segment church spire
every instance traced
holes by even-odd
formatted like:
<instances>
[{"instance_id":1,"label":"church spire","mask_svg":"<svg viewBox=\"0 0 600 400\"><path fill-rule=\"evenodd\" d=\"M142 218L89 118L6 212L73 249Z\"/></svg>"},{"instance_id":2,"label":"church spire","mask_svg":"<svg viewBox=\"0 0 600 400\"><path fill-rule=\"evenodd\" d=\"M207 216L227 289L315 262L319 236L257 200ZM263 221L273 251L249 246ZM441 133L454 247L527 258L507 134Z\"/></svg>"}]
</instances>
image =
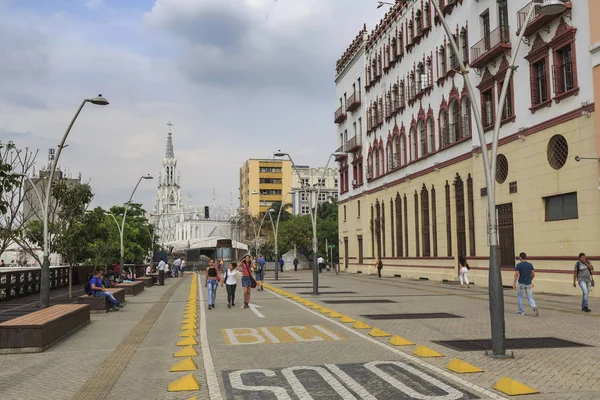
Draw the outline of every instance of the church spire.
<instances>
[{"instance_id":1,"label":"church spire","mask_svg":"<svg viewBox=\"0 0 600 400\"><path fill-rule=\"evenodd\" d=\"M171 128L173 125L170 121L166 124L169 128L165 157L166 158L174 158L174 152L173 148L172 135Z\"/></svg>"}]
</instances>

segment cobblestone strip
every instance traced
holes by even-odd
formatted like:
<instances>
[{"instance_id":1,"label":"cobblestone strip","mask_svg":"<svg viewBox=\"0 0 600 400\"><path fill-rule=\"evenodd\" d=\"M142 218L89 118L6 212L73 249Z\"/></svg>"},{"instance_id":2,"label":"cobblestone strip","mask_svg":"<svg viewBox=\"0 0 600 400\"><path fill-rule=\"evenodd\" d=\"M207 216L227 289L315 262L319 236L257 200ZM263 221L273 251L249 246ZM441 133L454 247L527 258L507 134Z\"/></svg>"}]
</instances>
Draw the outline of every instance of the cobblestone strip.
<instances>
[{"instance_id":1,"label":"cobblestone strip","mask_svg":"<svg viewBox=\"0 0 600 400\"><path fill-rule=\"evenodd\" d=\"M176 283L171 287L167 291L160 299L146 314L124 339L97 369L74 396L72 400L100 400L108 398L114 386L135 354L139 346L143 341L163 311L171 297L184 280L178 279Z\"/></svg>"}]
</instances>

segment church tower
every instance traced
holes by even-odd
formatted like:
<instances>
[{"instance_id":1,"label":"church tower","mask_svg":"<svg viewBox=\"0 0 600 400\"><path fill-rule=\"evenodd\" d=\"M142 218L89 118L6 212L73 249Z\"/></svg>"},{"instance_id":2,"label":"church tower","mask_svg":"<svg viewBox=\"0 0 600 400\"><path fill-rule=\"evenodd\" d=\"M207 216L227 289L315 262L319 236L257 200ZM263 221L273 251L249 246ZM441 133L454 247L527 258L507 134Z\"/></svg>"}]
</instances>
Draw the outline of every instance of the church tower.
<instances>
[{"instance_id":1,"label":"church tower","mask_svg":"<svg viewBox=\"0 0 600 400\"><path fill-rule=\"evenodd\" d=\"M168 236L168 232L161 232L165 230L169 231L168 227L172 225L175 219L170 216L159 217L165 213L171 213L183 206L180 189L180 176L177 170L177 159L174 154L172 135L171 128L174 125L170 122L166 124L169 128L167 139L166 150L162 165L161 171L158 178L158 189L153 214L159 216L157 222L157 234L164 237Z\"/></svg>"}]
</instances>

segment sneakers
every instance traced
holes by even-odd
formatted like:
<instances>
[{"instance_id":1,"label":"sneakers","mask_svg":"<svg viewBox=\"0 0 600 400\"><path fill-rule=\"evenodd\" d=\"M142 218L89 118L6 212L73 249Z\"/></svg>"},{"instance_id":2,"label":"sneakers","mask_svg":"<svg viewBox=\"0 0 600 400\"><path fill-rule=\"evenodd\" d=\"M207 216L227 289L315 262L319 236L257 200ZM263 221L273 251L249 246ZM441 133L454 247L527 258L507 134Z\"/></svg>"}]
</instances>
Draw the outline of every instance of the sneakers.
<instances>
[{"instance_id":1,"label":"sneakers","mask_svg":"<svg viewBox=\"0 0 600 400\"><path fill-rule=\"evenodd\" d=\"M118 311L120 310L119 307L118 307L114 306L116 307L112 307L111 306L110 311Z\"/></svg>"},{"instance_id":2,"label":"sneakers","mask_svg":"<svg viewBox=\"0 0 600 400\"><path fill-rule=\"evenodd\" d=\"M587 313L591 312L591 311L588 307L584 307L583 309L582 307L582 311L586 312Z\"/></svg>"},{"instance_id":3,"label":"sneakers","mask_svg":"<svg viewBox=\"0 0 600 400\"><path fill-rule=\"evenodd\" d=\"M227 306L229 308L231 308L231 304L228 303Z\"/></svg>"},{"instance_id":4,"label":"sneakers","mask_svg":"<svg viewBox=\"0 0 600 400\"><path fill-rule=\"evenodd\" d=\"M526 314L523 312L518 312L517 314L521 316L524 316Z\"/></svg>"},{"instance_id":5,"label":"sneakers","mask_svg":"<svg viewBox=\"0 0 600 400\"><path fill-rule=\"evenodd\" d=\"M208 308L208 310L211 310L212 307L209 303Z\"/></svg>"},{"instance_id":6,"label":"sneakers","mask_svg":"<svg viewBox=\"0 0 600 400\"><path fill-rule=\"evenodd\" d=\"M248 309L249 307L248 303L244 303L243 307L241 308Z\"/></svg>"},{"instance_id":7,"label":"sneakers","mask_svg":"<svg viewBox=\"0 0 600 400\"><path fill-rule=\"evenodd\" d=\"M232 302L231 305L233 307L235 307L235 303Z\"/></svg>"},{"instance_id":8,"label":"sneakers","mask_svg":"<svg viewBox=\"0 0 600 400\"><path fill-rule=\"evenodd\" d=\"M533 307L534 316L537 317L539 316L539 310L536 306L534 309Z\"/></svg>"}]
</instances>

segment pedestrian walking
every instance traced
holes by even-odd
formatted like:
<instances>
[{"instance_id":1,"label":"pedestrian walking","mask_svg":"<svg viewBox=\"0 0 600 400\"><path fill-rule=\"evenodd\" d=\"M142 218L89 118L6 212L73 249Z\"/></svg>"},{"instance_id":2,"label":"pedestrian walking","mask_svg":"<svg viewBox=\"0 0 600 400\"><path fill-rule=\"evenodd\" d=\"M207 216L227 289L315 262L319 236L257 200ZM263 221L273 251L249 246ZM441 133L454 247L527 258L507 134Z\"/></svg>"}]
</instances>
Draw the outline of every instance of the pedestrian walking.
<instances>
[{"instance_id":1,"label":"pedestrian walking","mask_svg":"<svg viewBox=\"0 0 600 400\"><path fill-rule=\"evenodd\" d=\"M539 314L539 311L532 294L532 290L533 286L532 282L535 276L535 273L533 265L527 261L527 256L525 252L521 252L519 256L520 263L516 264L514 278L513 289L517 289L518 311L518 315L524 315L525 313L523 306L523 292L524 292L536 318Z\"/></svg>"},{"instance_id":2,"label":"pedestrian walking","mask_svg":"<svg viewBox=\"0 0 600 400\"><path fill-rule=\"evenodd\" d=\"M173 276L175 277L179 277L179 273L181 264L181 258L177 258L174 260L173 267Z\"/></svg>"},{"instance_id":3,"label":"pedestrian walking","mask_svg":"<svg viewBox=\"0 0 600 400\"><path fill-rule=\"evenodd\" d=\"M250 296L253 282L252 273L254 269L254 264L252 260L250 255L246 255L240 264L239 269L242 275L242 285L244 292L244 304L241 308L249 308ZM256 283L253 284L256 285Z\"/></svg>"},{"instance_id":4,"label":"pedestrian walking","mask_svg":"<svg viewBox=\"0 0 600 400\"><path fill-rule=\"evenodd\" d=\"M180 276L182 277L184 276L185 268L185 258L184 260L182 256L181 260L180 271Z\"/></svg>"},{"instance_id":5,"label":"pedestrian walking","mask_svg":"<svg viewBox=\"0 0 600 400\"><path fill-rule=\"evenodd\" d=\"M321 273L323 269L324 265L324 260L320 255L317 260L319 271L319 273Z\"/></svg>"},{"instance_id":6,"label":"pedestrian walking","mask_svg":"<svg viewBox=\"0 0 600 400\"><path fill-rule=\"evenodd\" d=\"M209 259L209 264L205 272L205 285L208 289L208 309L210 310L215 307L215 301L218 284L220 280L217 268L215 264L213 259Z\"/></svg>"},{"instance_id":7,"label":"pedestrian walking","mask_svg":"<svg viewBox=\"0 0 600 400\"><path fill-rule=\"evenodd\" d=\"M462 288L464 288L464 284L466 284L468 289L470 285L468 278L468 271L470 268L466 259L466 257L462 255L458 257L458 274L461 287Z\"/></svg>"},{"instance_id":8,"label":"pedestrian walking","mask_svg":"<svg viewBox=\"0 0 600 400\"><path fill-rule=\"evenodd\" d=\"M166 264L163 257L159 263L157 267L158 271L158 285L162 286L163 285L164 285L165 274Z\"/></svg>"},{"instance_id":9,"label":"pedestrian walking","mask_svg":"<svg viewBox=\"0 0 600 400\"><path fill-rule=\"evenodd\" d=\"M262 254L259 254L255 264L254 263L255 273L255 279L257 283L258 291L264 291L263 282L264 284L264 277L266 261L263 256Z\"/></svg>"},{"instance_id":10,"label":"pedestrian walking","mask_svg":"<svg viewBox=\"0 0 600 400\"><path fill-rule=\"evenodd\" d=\"M279 260L280 272L283 272L284 270L284 264L285 262L282 256Z\"/></svg>"},{"instance_id":11,"label":"pedestrian walking","mask_svg":"<svg viewBox=\"0 0 600 400\"><path fill-rule=\"evenodd\" d=\"M297 271L299 263L299 260L295 257L293 261L294 269L294 271Z\"/></svg>"},{"instance_id":12,"label":"pedestrian walking","mask_svg":"<svg viewBox=\"0 0 600 400\"><path fill-rule=\"evenodd\" d=\"M574 270L573 286L576 287L578 283L582 291L582 311L587 312L592 312L588 307L588 296L591 291L591 289L594 285L593 275L594 267L589 261L584 253L579 253L579 260L576 264Z\"/></svg>"},{"instance_id":13,"label":"pedestrian walking","mask_svg":"<svg viewBox=\"0 0 600 400\"><path fill-rule=\"evenodd\" d=\"M375 265L377 269L378 277L381 278L381 270L383 267L383 263L381 259L382 258L377 258L376 264Z\"/></svg>"},{"instance_id":14,"label":"pedestrian walking","mask_svg":"<svg viewBox=\"0 0 600 400\"><path fill-rule=\"evenodd\" d=\"M237 286L237 281L236 276L241 274L237 269L237 264L234 262L232 262L223 274L223 279L221 285L225 284L227 293L228 304L228 308L235 307L235 294Z\"/></svg>"}]
</instances>

